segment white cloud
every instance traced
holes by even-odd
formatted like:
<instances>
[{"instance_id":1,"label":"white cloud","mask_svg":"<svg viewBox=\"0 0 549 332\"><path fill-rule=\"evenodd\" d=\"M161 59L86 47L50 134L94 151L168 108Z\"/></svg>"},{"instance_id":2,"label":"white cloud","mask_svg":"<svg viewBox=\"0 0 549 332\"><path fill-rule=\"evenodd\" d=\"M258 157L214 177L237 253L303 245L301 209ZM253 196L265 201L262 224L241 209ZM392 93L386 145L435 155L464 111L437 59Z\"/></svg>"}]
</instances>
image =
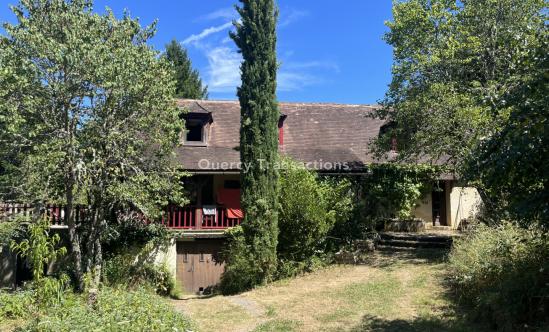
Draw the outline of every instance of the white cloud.
<instances>
[{"instance_id":1,"label":"white cloud","mask_svg":"<svg viewBox=\"0 0 549 332\"><path fill-rule=\"evenodd\" d=\"M236 93L236 88L241 84L240 75L240 65L243 57L238 53L229 36L218 33L232 28L232 21L220 25L207 28L197 34L193 34L181 42L184 45L193 47L200 51L207 58L207 66L203 70L205 81L210 92L219 94ZM278 91L294 91L325 82L326 72L339 73L339 67L335 62L315 60L301 62L289 61L283 61L277 77ZM230 19L236 19L236 10L221 9L199 18L199 20ZM291 10L286 15L282 15L280 26L286 26L305 16L309 15L307 11ZM289 58L294 54L293 50L287 50L283 53L282 60Z\"/></svg>"},{"instance_id":2,"label":"white cloud","mask_svg":"<svg viewBox=\"0 0 549 332\"><path fill-rule=\"evenodd\" d=\"M234 50L225 46L210 48L206 50L206 56L208 60L207 78L208 90L212 92L228 92L232 91L236 92L236 88L240 83L240 64L243 58Z\"/></svg>"},{"instance_id":3,"label":"white cloud","mask_svg":"<svg viewBox=\"0 0 549 332\"><path fill-rule=\"evenodd\" d=\"M207 21L219 19L228 20L232 20L237 18L238 14L234 7L230 7L226 8L222 8L202 16L198 17L195 21Z\"/></svg>"},{"instance_id":4,"label":"white cloud","mask_svg":"<svg viewBox=\"0 0 549 332\"><path fill-rule=\"evenodd\" d=\"M310 12L304 10L290 9L287 11L289 12L281 11L280 16L279 27L284 27L289 25L297 21L302 18L306 17L310 15Z\"/></svg>"},{"instance_id":5,"label":"white cloud","mask_svg":"<svg viewBox=\"0 0 549 332\"><path fill-rule=\"evenodd\" d=\"M192 43L197 42L203 39L212 34L222 31L231 27L232 26L232 22L228 22L221 25L208 28L204 29L203 31L198 34L194 34L188 37L184 40L180 44L186 45Z\"/></svg>"},{"instance_id":6,"label":"white cloud","mask_svg":"<svg viewBox=\"0 0 549 332\"><path fill-rule=\"evenodd\" d=\"M291 91L300 90L305 87L308 86L321 83L322 79L314 75L302 72L286 71L280 70L277 75L277 90L282 91Z\"/></svg>"}]
</instances>

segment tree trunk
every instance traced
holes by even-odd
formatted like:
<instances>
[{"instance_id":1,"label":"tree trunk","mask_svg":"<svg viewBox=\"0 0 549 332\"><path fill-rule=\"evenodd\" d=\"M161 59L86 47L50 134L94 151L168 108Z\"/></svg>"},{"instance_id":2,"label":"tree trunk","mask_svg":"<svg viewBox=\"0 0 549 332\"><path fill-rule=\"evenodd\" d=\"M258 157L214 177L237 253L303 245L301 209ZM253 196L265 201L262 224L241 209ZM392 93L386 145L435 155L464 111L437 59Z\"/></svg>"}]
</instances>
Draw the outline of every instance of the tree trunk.
<instances>
[{"instance_id":1,"label":"tree trunk","mask_svg":"<svg viewBox=\"0 0 549 332\"><path fill-rule=\"evenodd\" d=\"M65 189L66 191L66 201L65 221L68 227L69 240L71 249L71 255L73 263L73 269L75 285L75 290L78 292L82 292L84 288L84 280L82 268L82 257L80 243L80 239L76 229L76 223L74 213L74 203L73 190L75 181L73 171L68 177Z\"/></svg>"}]
</instances>

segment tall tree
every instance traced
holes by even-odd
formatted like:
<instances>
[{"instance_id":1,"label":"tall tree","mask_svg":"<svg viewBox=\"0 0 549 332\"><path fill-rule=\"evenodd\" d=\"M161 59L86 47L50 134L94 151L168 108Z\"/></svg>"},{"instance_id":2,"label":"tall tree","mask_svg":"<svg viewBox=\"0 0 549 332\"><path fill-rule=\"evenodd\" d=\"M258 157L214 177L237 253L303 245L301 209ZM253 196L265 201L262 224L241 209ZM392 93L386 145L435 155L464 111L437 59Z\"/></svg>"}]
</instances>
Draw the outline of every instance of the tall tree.
<instances>
[{"instance_id":1,"label":"tall tree","mask_svg":"<svg viewBox=\"0 0 549 332\"><path fill-rule=\"evenodd\" d=\"M200 99L207 99L208 95L207 86L204 86L197 70L192 68L192 64L186 49L183 48L180 43L173 39L169 44L166 45L165 57L174 67L176 83L176 92L175 96L179 98Z\"/></svg>"},{"instance_id":2,"label":"tall tree","mask_svg":"<svg viewBox=\"0 0 549 332\"><path fill-rule=\"evenodd\" d=\"M249 166L248 171L241 171L242 194L241 199L245 215L242 226L247 243L253 256L253 263L256 268L256 284L269 281L276 267L276 252L278 231L277 198L278 174L276 164L278 160L278 136L277 123L280 116L276 99L276 78L277 70L276 47L276 24L278 12L275 6L274 0L241 0L242 7L236 7L241 17L241 23L235 21L236 33L230 33L244 58L241 67L242 83L237 92L241 107L240 152L241 162Z\"/></svg>"},{"instance_id":3,"label":"tall tree","mask_svg":"<svg viewBox=\"0 0 549 332\"><path fill-rule=\"evenodd\" d=\"M546 0L409 0L395 2L393 9L394 20L388 23L390 30L385 36L385 40L393 47L394 61L392 82L383 102L385 107L376 114L382 118L394 121L395 125L392 132L378 140L379 151L387 151L393 136L397 138L400 159L429 158L433 161L443 161L460 175L471 180L480 191L486 203L492 207L496 205L489 191L498 192L498 188L488 188L486 181L479 181L478 167L470 167L472 162L476 164L479 151L487 151L483 146L497 136L508 125L517 109L525 105L529 98L524 92L539 100L540 95L532 89L519 89L536 80L532 78L545 63L537 59L546 50L543 41L547 39L547 19Z\"/></svg>"},{"instance_id":4,"label":"tall tree","mask_svg":"<svg viewBox=\"0 0 549 332\"><path fill-rule=\"evenodd\" d=\"M172 162L171 154L178 140L182 125L173 97L175 87L172 69L146 42L154 33L154 25L144 28L127 14L118 20L110 10L104 15L92 13L92 2L87 0L22 0L13 10L18 20L17 25L5 24L7 35L0 38L2 67L0 78L0 90L4 97L0 102L0 120L3 149L9 149L15 155L4 169L19 179L20 186L6 191L20 199L36 203L57 201L66 205L64 217L69 229L70 250L77 289L82 289L84 272L92 272L96 284L101 276L102 255L101 238L117 208L132 206L148 216L158 214L162 205L173 195L172 199L181 199L176 170ZM86 206L86 212L77 218L78 205ZM2 182L9 185L15 182Z\"/></svg>"}]
</instances>

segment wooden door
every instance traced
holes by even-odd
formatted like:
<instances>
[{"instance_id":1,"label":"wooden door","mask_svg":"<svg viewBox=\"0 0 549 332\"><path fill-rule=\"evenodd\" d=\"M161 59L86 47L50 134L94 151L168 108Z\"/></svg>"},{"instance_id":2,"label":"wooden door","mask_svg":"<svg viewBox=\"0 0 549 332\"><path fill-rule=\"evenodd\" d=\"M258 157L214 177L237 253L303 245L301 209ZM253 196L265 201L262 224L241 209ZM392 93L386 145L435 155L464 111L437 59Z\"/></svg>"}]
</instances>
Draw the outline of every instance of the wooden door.
<instances>
[{"instance_id":1,"label":"wooden door","mask_svg":"<svg viewBox=\"0 0 549 332\"><path fill-rule=\"evenodd\" d=\"M189 242L182 241L178 243L177 250L177 277L180 287L191 293L209 293L219 282L224 269L224 264L220 261L219 254L223 245L223 241L219 239L202 239Z\"/></svg>"},{"instance_id":2,"label":"wooden door","mask_svg":"<svg viewBox=\"0 0 549 332\"><path fill-rule=\"evenodd\" d=\"M194 242L178 242L177 245L176 277L179 285L181 289L185 289L187 291L192 292L194 287L194 259L196 255L196 246Z\"/></svg>"}]
</instances>

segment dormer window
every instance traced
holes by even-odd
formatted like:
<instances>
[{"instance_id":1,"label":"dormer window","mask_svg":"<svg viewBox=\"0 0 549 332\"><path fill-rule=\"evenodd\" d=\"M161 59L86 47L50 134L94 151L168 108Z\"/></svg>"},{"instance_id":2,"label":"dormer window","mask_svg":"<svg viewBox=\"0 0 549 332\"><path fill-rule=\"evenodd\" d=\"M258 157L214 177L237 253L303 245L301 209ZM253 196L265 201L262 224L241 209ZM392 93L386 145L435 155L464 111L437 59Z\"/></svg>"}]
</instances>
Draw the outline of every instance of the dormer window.
<instances>
[{"instance_id":1,"label":"dormer window","mask_svg":"<svg viewBox=\"0 0 549 332\"><path fill-rule=\"evenodd\" d=\"M208 138L208 134L210 125L213 121L211 113L203 111L199 112L191 112L184 115L183 117L185 121L185 131L183 135L183 145L200 146L207 146Z\"/></svg>"},{"instance_id":2,"label":"dormer window","mask_svg":"<svg viewBox=\"0 0 549 332\"><path fill-rule=\"evenodd\" d=\"M204 128L204 124L200 122L196 121L187 121L186 124L186 135L185 142L205 142Z\"/></svg>"}]
</instances>

